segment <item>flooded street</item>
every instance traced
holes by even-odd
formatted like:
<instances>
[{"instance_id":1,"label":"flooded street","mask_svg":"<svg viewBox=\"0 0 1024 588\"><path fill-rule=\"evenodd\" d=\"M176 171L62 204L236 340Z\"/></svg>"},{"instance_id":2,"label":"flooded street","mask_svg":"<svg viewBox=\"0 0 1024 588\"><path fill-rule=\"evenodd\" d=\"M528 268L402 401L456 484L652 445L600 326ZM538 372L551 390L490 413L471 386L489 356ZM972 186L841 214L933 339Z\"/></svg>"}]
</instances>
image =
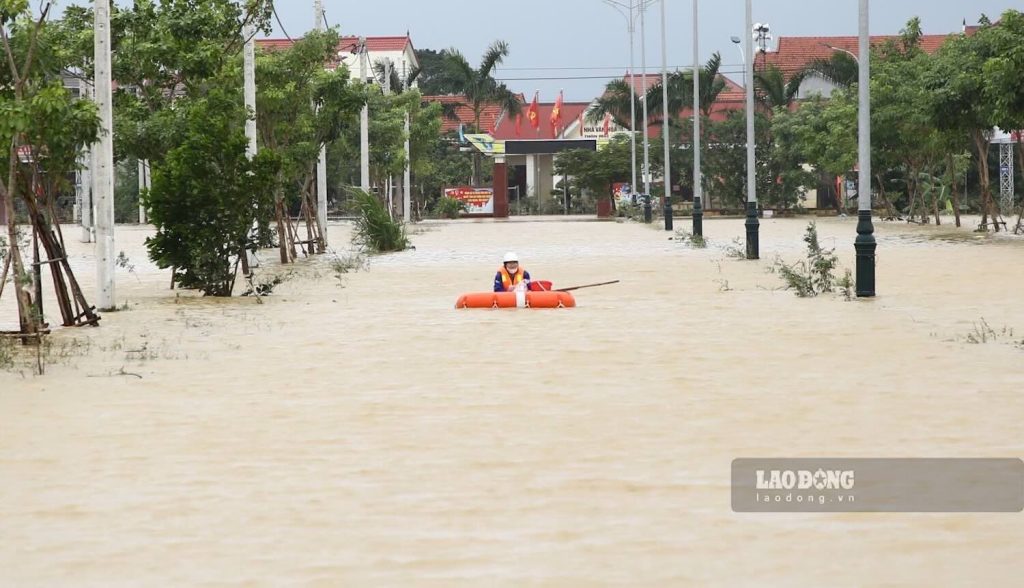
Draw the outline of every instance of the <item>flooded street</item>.
<instances>
[{"instance_id":1,"label":"flooded street","mask_svg":"<svg viewBox=\"0 0 1024 588\"><path fill-rule=\"evenodd\" d=\"M743 219L705 220L708 249L690 249L660 230L630 222L425 222L411 238L416 250L371 259L369 270L336 277L328 256L281 270L266 250L264 275L289 274L270 298L217 300L169 290L169 276L145 259L146 228L118 226L117 241L135 268L118 270L117 298L128 310L104 314L100 328L56 331L45 377L23 367L0 373L0 586L356 586L1008 585L1021 576L1024 527L1020 514L736 514L730 508L730 462L737 457L1018 457L1024 455L1024 349L1012 343L1024 341L1024 239L976 236L965 229L878 223L878 299L847 301L840 296L799 299L766 270L777 253L790 262L802 257L805 219L763 219L760 262L736 260L725 252L743 232ZM515 250L532 276L562 287L619 279L621 284L576 291L576 309L515 311L453 310L459 293L488 289L505 250ZM855 218L819 220L821 240L852 271ZM71 242L79 232L68 228L69 249L90 302L95 300L92 246ZM13 296L9 288L0 301L0 326L14 328ZM349 247L349 226L337 223L328 234L341 256ZM983 319L997 335L995 342L968 344Z\"/></svg>"}]
</instances>

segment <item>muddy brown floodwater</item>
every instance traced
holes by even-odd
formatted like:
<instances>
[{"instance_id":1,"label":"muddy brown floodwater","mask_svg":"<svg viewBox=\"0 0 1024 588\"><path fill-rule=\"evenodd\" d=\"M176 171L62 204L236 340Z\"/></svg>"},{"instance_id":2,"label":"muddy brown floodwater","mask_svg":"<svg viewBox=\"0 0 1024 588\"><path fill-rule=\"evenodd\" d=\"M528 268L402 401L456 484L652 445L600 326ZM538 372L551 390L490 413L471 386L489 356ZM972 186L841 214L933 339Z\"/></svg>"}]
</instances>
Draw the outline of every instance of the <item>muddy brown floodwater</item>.
<instances>
[{"instance_id":1,"label":"muddy brown floodwater","mask_svg":"<svg viewBox=\"0 0 1024 588\"><path fill-rule=\"evenodd\" d=\"M373 259L369 271L346 274L342 288L326 259L300 262L264 305L248 299L212 300L168 291L168 276L145 260L145 228L118 227L118 244L135 268L118 270L118 298L129 310L105 314L100 329L57 331L43 378L24 366L0 373L0 586L356 586L1008 585L1021 579L1024 527L1020 514L735 514L730 507L730 462L737 457L1015 457L1024 455L1024 352L1011 339L1024 340L1024 240L981 237L947 228L878 225L878 299L847 302L839 297L798 299L765 270L774 254L799 258L806 219L771 219L762 222L762 262L735 261L724 250L743 230L743 220L708 220L709 249L690 249L643 225L593 222L466 222L423 225L413 237L416 250ZM579 291L575 310L457 311L451 307L459 293L488 288L504 250L516 250L532 274L564 286L619 279L620 285ZM823 244L837 247L843 267L853 268L854 219L819 221ZM91 247L73 242L70 253L91 299L94 288ZM1001 335L993 343L967 343L982 319ZM340 224L330 228L331 243L346 247L350 229ZM9 292L0 304L3 329L15 318Z\"/></svg>"}]
</instances>

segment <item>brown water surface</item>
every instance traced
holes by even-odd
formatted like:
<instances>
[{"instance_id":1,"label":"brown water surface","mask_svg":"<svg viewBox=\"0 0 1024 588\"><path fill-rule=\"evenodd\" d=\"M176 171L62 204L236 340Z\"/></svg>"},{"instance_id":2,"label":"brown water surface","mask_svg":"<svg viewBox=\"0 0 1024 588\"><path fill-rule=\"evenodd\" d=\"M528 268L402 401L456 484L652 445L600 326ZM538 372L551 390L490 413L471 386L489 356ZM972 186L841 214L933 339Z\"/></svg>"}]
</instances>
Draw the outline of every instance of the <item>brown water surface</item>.
<instances>
[{"instance_id":1,"label":"brown water surface","mask_svg":"<svg viewBox=\"0 0 1024 588\"><path fill-rule=\"evenodd\" d=\"M167 290L169 276L147 262L142 243L149 229L119 227L117 237L135 271L118 270L118 296L131 310L104 315L102 328L55 333L47 376L35 378L26 367L0 375L0 586L284 585L567 586L1008 585L1021 576L1022 515L990 514L735 514L730 510L729 463L738 456L989 457L1024 455L1024 351L1011 342L1024 340L1024 241L978 237L952 229L878 224L878 299L847 302L840 297L798 299L765 270L776 252L792 262L802 254L804 219L770 219L762 222L761 262L732 260L724 251L743 230L742 220L707 220L708 249L689 249L648 226L615 223L469 222L424 225L413 238L416 250L372 260L370 271L348 274L340 288L327 259L300 262L264 305L250 299L213 300ZM577 292L578 309L556 311L454 311L457 294L488 288L503 251L515 249L533 275L564 286L618 279L621 284ZM853 268L854 219L818 221L824 245L837 247L843 267ZM93 288L91 246L73 243L70 250L90 298ZM982 318L1001 336L993 343L966 344ZM347 245L347 225L331 226L332 245ZM0 322L14 319L9 292L0 303Z\"/></svg>"}]
</instances>

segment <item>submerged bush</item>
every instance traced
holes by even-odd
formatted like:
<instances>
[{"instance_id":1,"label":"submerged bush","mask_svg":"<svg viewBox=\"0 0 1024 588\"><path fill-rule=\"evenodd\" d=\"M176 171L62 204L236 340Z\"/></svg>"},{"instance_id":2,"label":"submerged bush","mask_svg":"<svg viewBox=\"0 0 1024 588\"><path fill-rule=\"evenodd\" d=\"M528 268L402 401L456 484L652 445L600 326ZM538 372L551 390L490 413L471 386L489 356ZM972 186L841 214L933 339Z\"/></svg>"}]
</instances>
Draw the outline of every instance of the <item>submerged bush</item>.
<instances>
[{"instance_id":1,"label":"submerged bush","mask_svg":"<svg viewBox=\"0 0 1024 588\"><path fill-rule=\"evenodd\" d=\"M402 251L408 247L409 243L404 226L400 221L393 219L384 203L377 196L359 190L355 190L351 201L356 217L353 241L362 248L373 253L378 253Z\"/></svg>"},{"instance_id":2,"label":"submerged bush","mask_svg":"<svg viewBox=\"0 0 1024 588\"><path fill-rule=\"evenodd\" d=\"M437 200L434 209L435 214L440 218L444 218L455 219L468 210L464 202L457 199L445 196Z\"/></svg>"},{"instance_id":3,"label":"submerged bush","mask_svg":"<svg viewBox=\"0 0 1024 588\"><path fill-rule=\"evenodd\" d=\"M822 294L836 292L837 285L849 299L849 293L852 288L852 279L848 269L843 278L837 280L833 273L839 263L833 249L824 249L820 246L815 222L808 224L803 241L807 244L807 259L790 265L777 258L769 271L780 275L788 289L794 289L798 297L812 297Z\"/></svg>"}]
</instances>

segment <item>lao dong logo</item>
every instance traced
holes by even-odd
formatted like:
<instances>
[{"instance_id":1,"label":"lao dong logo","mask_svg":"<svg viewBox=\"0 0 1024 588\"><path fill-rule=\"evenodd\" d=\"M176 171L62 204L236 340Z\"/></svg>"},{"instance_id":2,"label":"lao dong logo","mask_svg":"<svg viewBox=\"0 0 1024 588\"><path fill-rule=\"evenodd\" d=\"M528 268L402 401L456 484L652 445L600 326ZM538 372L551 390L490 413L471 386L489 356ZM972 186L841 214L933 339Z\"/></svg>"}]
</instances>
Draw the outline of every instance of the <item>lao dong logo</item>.
<instances>
[{"instance_id":1,"label":"lao dong logo","mask_svg":"<svg viewBox=\"0 0 1024 588\"><path fill-rule=\"evenodd\" d=\"M854 470L824 470L820 468L813 472L809 470L756 470L756 488L760 490L807 490L811 489L822 490L851 490L854 486Z\"/></svg>"}]
</instances>

